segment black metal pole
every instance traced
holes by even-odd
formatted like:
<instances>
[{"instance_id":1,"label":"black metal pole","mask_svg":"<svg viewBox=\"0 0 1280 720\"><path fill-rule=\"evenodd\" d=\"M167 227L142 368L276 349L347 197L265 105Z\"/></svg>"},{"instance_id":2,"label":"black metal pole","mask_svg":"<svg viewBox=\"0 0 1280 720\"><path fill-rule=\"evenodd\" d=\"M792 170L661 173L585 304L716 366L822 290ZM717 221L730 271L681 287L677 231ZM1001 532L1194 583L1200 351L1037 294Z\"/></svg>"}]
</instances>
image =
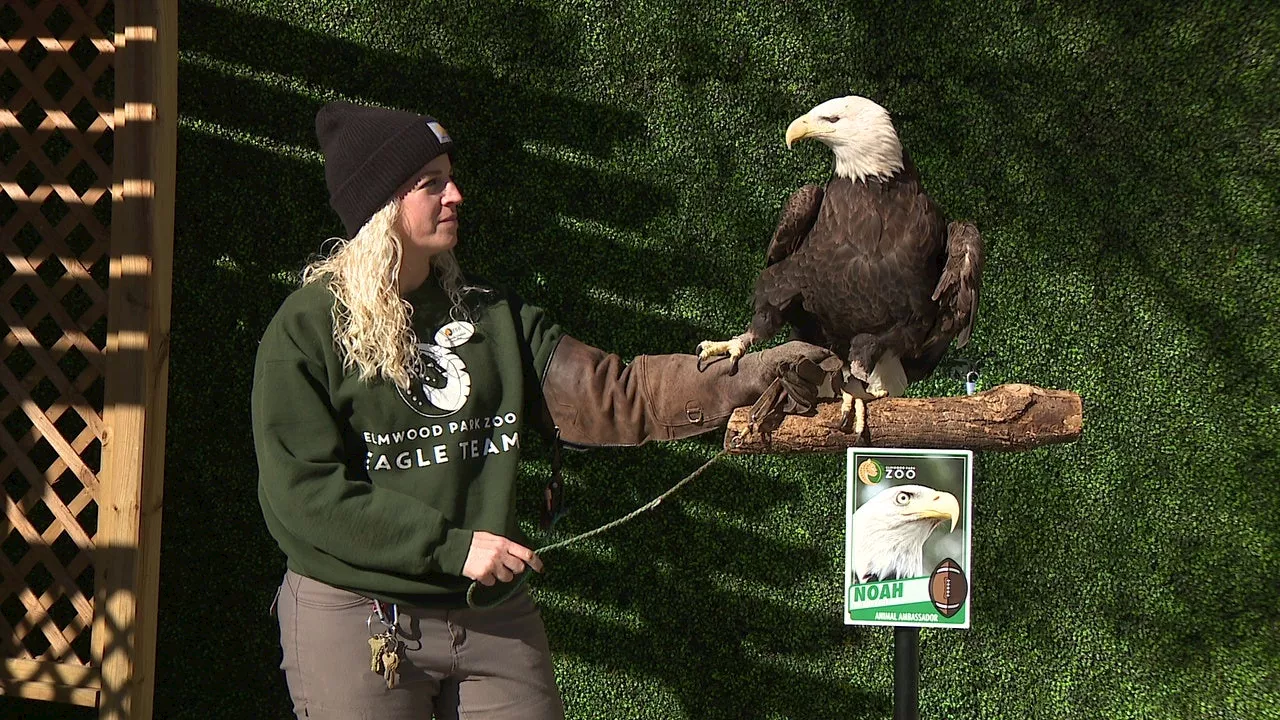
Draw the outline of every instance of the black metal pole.
<instances>
[{"instance_id":1,"label":"black metal pole","mask_svg":"<svg viewBox=\"0 0 1280 720\"><path fill-rule=\"evenodd\" d=\"M920 633L918 627L894 626L894 720L919 720ZM966 374L966 394L970 395L974 394L979 374L974 366Z\"/></svg>"},{"instance_id":2,"label":"black metal pole","mask_svg":"<svg viewBox=\"0 0 1280 720\"><path fill-rule=\"evenodd\" d=\"M919 720L918 690L920 661L919 642L920 629L916 627L894 626L894 720Z\"/></svg>"}]
</instances>

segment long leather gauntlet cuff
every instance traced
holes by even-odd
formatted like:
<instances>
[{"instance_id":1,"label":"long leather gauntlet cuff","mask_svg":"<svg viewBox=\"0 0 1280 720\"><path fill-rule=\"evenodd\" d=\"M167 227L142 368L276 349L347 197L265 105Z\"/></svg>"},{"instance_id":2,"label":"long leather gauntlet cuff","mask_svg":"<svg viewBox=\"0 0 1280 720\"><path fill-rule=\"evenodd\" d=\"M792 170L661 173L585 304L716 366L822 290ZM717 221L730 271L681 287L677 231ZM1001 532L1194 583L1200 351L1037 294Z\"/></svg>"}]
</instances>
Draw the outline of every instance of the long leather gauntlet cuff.
<instances>
[{"instance_id":1,"label":"long leather gauntlet cuff","mask_svg":"<svg viewBox=\"0 0 1280 720\"><path fill-rule=\"evenodd\" d=\"M736 374L729 375L730 362L716 362L700 373L695 355L640 355L627 365L617 356L595 348L567 335L559 341L543 378L543 394L551 417L566 444L582 446L636 446L652 440L674 440L694 436L723 426L735 408L756 402L776 374L754 353L741 357Z\"/></svg>"}]
</instances>

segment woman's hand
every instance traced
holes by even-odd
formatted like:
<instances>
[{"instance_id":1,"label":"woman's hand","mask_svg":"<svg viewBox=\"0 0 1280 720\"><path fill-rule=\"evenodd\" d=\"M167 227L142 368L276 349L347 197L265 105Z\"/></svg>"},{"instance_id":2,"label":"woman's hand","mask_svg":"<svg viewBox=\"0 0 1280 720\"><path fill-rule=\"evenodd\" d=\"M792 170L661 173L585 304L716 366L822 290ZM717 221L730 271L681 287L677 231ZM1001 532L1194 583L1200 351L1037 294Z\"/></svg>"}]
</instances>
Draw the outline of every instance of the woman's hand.
<instances>
[{"instance_id":1,"label":"woman's hand","mask_svg":"<svg viewBox=\"0 0 1280 720\"><path fill-rule=\"evenodd\" d=\"M533 551L504 537L481 531L475 531L462 572L463 576L487 586L491 586L497 582L508 582L524 570L527 565L540 573L543 568L542 562Z\"/></svg>"}]
</instances>

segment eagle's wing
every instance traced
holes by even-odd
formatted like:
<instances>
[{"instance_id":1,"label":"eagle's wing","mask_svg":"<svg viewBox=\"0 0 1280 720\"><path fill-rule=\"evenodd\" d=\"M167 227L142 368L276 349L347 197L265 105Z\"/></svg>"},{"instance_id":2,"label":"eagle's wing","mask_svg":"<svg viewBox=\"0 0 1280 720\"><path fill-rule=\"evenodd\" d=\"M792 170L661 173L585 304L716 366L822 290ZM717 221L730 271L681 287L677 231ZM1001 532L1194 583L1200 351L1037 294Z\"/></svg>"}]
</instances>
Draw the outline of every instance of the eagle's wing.
<instances>
[{"instance_id":1,"label":"eagle's wing","mask_svg":"<svg viewBox=\"0 0 1280 720\"><path fill-rule=\"evenodd\" d=\"M949 224L947 234L947 259L940 279L932 296L940 305L940 312L934 335L955 336L957 347L963 347L968 341L976 320L980 292L983 261L983 246L981 237L976 227L970 222L954 221Z\"/></svg>"},{"instance_id":2,"label":"eagle's wing","mask_svg":"<svg viewBox=\"0 0 1280 720\"><path fill-rule=\"evenodd\" d=\"M820 210L824 193L820 185L808 184L803 186L790 196L781 212L775 232L768 247L766 255L766 267L773 265L790 255L800 246L812 228Z\"/></svg>"}]
</instances>

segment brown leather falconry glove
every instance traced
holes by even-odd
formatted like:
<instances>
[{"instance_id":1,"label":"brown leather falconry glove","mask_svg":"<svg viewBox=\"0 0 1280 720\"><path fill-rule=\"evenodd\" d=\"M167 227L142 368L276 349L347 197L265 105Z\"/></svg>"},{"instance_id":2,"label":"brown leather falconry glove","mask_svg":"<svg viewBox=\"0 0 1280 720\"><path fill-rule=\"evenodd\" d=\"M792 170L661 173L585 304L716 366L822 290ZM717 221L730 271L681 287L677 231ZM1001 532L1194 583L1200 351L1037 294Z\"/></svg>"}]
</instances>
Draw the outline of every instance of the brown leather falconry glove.
<instances>
[{"instance_id":1,"label":"brown leather falconry glove","mask_svg":"<svg viewBox=\"0 0 1280 720\"><path fill-rule=\"evenodd\" d=\"M813 409L819 397L833 397L840 378L841 360L828 350L798 340L741 357L736 373L729 375L730 362L717 362L699 372L696 354L641 355L625 366L619 358L565 335L556 347L544 376L543 392L548 410L563 442L579 446L636 446L652 440L675 440L693 436L724 426L735 408L759 402L759 414L774 413L803 414Z\"/></svg>"}]
</instances>

